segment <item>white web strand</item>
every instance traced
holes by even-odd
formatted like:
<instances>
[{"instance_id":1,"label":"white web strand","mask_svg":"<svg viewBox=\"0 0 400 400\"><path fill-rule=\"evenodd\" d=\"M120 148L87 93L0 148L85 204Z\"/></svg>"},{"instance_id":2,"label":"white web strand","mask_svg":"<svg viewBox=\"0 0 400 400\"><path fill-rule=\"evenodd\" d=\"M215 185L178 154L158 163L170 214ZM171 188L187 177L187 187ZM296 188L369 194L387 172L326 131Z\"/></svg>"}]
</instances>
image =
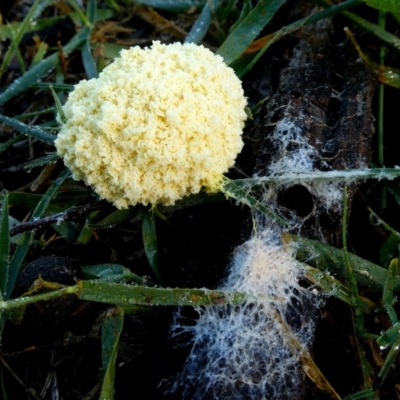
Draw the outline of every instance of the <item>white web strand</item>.
<instances>
[{"instance_id":1,"label":"white web strand","mask_svg":"<svg viewBox=\"0 0 400 400\"><path fill-rule=\"evenodd\" d=\"M258 299L238 306L218 306L198 308L199 318L194 327L181 324L178 312L171 334L176 335L187 332L192 334L192 349L181 373L170 385L169 393L178 393L184 399L239 399L260 399L271 400L298 399L302 397L302 371L299 354L290 345L293 336L307 350L312 343L320 299L299 284L302 274L302 268L294 258L292 250L280 243L281 231L274 223L259 215L255 217L255 231L252 238L237 248L226 279L220 286L222 290L244 292ZM280 120L270 138L274 149L274 156L268 167L268 175L274 177L290 174L298 175L316 172L315 161L319 160L319 165L325 166L324 161L313 146L308 143L304 133L291 117ZM303 183L318 202L328 209L332 207L341 208L341 184L335 181L321 182L310 181ZM268 187L262 200L269 208L280 214L276 199L279 189L290 187L293 181ZM293 214L291 228L302 224ZM291 331L288 335L287 326Z\"/></svg>"},{"instance_id":2,"label":"white web strand","mask_svg":"<svg viewBox=\"0 0 400 400\"><path fill-rule=\"evenodd\" d=\"M178 323L172 329L177 333L183 330L193 334L193 346L180 377L173 383L172 392L181 389L183 398L200 399L275 399L296 398L299 393L301 370L298 354L293 354L286 345L288 338L284 328L279 322L278 313L282 319L292 330L297 339L307 349L313 337L314 325L312 315L316 311L315 299L311 299L311 292L301 287L297 281L302 269L292 255L291 251L280 244L277 231L267 228L242 245L237 248L228 277L219 289L246 293L258 298L256 302L250 301L239 306L221 306L198 308L199 319L194 327L183 327Z\"/></svg>"}]
</instances>

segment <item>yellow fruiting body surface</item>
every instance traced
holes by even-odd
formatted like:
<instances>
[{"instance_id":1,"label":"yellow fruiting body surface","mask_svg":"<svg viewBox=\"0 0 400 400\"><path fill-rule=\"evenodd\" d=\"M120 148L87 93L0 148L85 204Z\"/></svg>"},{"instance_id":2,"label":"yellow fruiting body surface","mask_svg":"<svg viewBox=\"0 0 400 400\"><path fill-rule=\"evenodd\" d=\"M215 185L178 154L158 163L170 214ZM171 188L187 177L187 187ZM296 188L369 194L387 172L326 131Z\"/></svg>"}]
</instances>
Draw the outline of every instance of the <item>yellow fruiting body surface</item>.
<instances>
[{"instance_id":1,"label":"yellow fruiting body surface","mask_svg":"<svg viewBox=\"0 0 400 400\"><path fill-rule=\"evenodd\" d=\"M223 174L232 166L243 145L241 136L246 116L244 109L246 102L240 80L221 58L202 46L176 43L167 46L155 41L151 47L143 49L136 47L121 51L120 56L100 73L99 78L82 81L75 86L63 108L66 119L55 142L57 151L71 171L74 179L83 181L102 197L121 209L139 203L172 205L177 200L203 189L210 192L218 190Z\"/></svg>"}]
</instances>

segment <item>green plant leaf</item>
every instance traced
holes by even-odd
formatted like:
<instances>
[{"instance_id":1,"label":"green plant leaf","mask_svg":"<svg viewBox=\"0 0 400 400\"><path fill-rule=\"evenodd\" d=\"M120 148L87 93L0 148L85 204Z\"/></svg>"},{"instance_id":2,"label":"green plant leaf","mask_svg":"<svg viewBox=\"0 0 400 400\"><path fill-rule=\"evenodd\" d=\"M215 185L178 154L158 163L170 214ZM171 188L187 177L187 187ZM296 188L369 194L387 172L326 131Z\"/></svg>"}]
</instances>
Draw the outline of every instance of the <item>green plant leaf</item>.
<instances>
[{"instance_id":1,"label":"green plant leaf","mask_svg":"<svg viewBox=\"0 0 400 400\"><path fill-rule=\"evenodd\" d=\"M351 291L333 276L318 269L305 264L302 265L305 270L305 277L313 283L323 289L327 294L335 297L343 301L352 306L354 305L354 300ZM361 298L362 302L363 312L371 312L376 308L376 304L372 302L365 298Z\"/></svg>"},{"instance_id":2,"label":"green plant leaf","mask_svg":"<svg viewBox=\"0 0 400 400\"><path fill-rule=\"evenodd\" d=\"M12 98L28 89L41 78L47 74L49 70L53 69L59 61L59 53L57 52L46 58L37 64L8 86L6 90L0 94L0 106L4 104ZM87 27L83 27L63 48L63 52L68 55L79 46L80 46L90 33L90 29Z\"/></svg>"},{"instance_id":3,"label":"green plant leaf","mask_svg":"<svg viewBox=\"0 0 400 400\"><path fill-rule=\"evenodd\" d=\"M310 15L282 28L275 32L259 39L253 42L246 50L243 54L243 57L238 58L232 62L232 67L240 79L244 76L252 69L255 64L272 44L291 33L292 33L304 26L309 24L332 16L361 4L363 0L346 0L325 10ZM332 4L324 0L318 0L322 1L325 6L331 5Z\"/></svg>"},{"instance_id":4,"label":"green plant leaf","mask_svg":"<svg viewBox=\"0 0 400 400\"><path fill-rule=\"evenodd\" d=\"M392 34L379 26L379 25L372 23L356 14L347 11L343 11L343 15L350 20L360 26L364 29L370 32L384 42L392 46L398 50L400 50L400 39L397 35ZM329 7L333 4L329 1L325 0L320 0L324 5Z\"/></svg>"},{"instance_id":5,"label":"green plant leaf","mask_svg":"<svg viewBox=\"0 0 400 400\"><path fill-rule=\"evenodd\" d=\"M86 274L90 275L91 280L93 276L103 281L110 282L133 281L143 286L150 286L154 287L156 284L131 272L128 268L118 264L97 264L99 265L87 266L81 267L82 271Z\"/></svg>"},{"instance_id":6,"label":"green plant leaf","mask_svg":"<svg viewBox=\"0 0 400 400\"><path fill-rule=\"evenodd\" d=\"M24 19L21 23L17 25L16 31L10 30L10 37L12 44L8 48L3 58L3 61L0 67L0 78L4 72L10 61L13 52L16 52L18 58L19 54L19 50L18 47L24 33L30 21L35 18L35 14L37 9L41 10L41 4L47 5L47 1L35 0ZM23 69L23 61L21 66Z\"/></svg>"},{"instance_id":7,"label":"green plant leaf","mask_svg":"<svg viewBox=\"0 0 400 400\"><path fill-rule=\"evenodd\" d=\"M97 264L97 265L82 267L82 271L87 274L89 274L98 278L105 281L118 281L123 280L131 276L131 271L127 268L123 267L122 265L116 264Z\"/></svg>"},{"instance_id":8,"label":"green plant leaf","mask_svg":"<svg viewBox=\"0 0 400 400\"><path fill-rule=\"evenodd\" d=\"M8 193L4 192L3 199L0 214L0 300L2 300L3 296L6 291L9 274L9 254L10 250L9 233L9 225L8 202Z\"/></svg>"},{"instance_id":9,"label":"green plant leaf","mask_svg":"<svg viewBox=\"0 0 400 400\"><path fill-rule=\"evenodd\" d=\"M102 400L112 400L114 397L114 386L116 363L120 338L122 332L124 319L124 312L122 308L116 307L108 312L102 326L102 360L103 370L105 371L103 383L99 399Z\"/></svg>"},{"instance_id":10,"label":"green plant leaf","mask_svg":"<svg viewBox=\"0 0 400 400\"><path fill-rule=\"evenodd\" d=\"M3 295L4 299L9 299L13 289L20 269L24 261L25 257L34 237L35 229L31 232L26 232L22 234L21 239L15 250L10 263L9 274L9 278L7 282L7 288ZM70 171L66 168L52 184L40 200L32 214L31 221L40 218L44 213L48 207L52 199L66 178L70 175Z\"/></svg>"},{"instance_id":11,"label":"green plant leaf","mask_svg":"<svg viewBox=\"0 0 400 400\"><path fill-rule=\"evenodd\" d=\"M388 237L383 243L381 246L379 254L379 263L380 265L385 267L390 264L390 261L395 257L396 253L398 250L398 245L400 242L400 240L398 236L392 233Z\"/></svg>"},{"instance_id":12,"label":"green plant leaf","mask_svg":"<svg viewBox=\"0 0 400 400\"><path fill-rule=\"evenodd\" d=\"M96 21L97 15L97 1L95 0L90 0L87 2L86 15L86 16L88 20L93 26Z\"/></svg>"},{"instance_id":13,"label":"green plant leaf","mask_svg":"<svg viewBox=\"0 0 400 400\"><path fill-rule=\"evenodd\" d=\"M375 394L375 391L371 389L366 389L351 395L344 398L342 399L345 400L354 400L369 399L370 397L371 396Z\"/></svg>"},{"instance_id":14,"label":"green plant leaf","mask_svg":"<svg viewBox=\"0 0 400 400\"><path fill-rule=\"evenodd\" d=\"M186 10L193 6L201 8L206 4L206 0L181 0L183 1L177 0L136 0L135 3L139 3L153 8L160 9L173 12L181 12Z\"/></svg>"},{"instance_id":15,"label":"green plant leaf","mask_svg":"<svg viewBox=\"0 0 400 400\"><path fill-rule=\"evenodd\" d=\"M383 303L386 304L391 304L394 299L394 290L395 280L397 276L398 270L398 259L396 258L391 261L391 262L388 269L387 277L384 288L383 293Z\"/></svg>"},{"instance_id":16,"label":"green plant leaf","mask_svg":"<svg viewBox=\"0 0 400 400\"><path fill-rule=\"evenodd\" d=\"M212 21L213 14L213 10L219 5L220 0L209 0L205 5L200 15L196 21L193 25L190 31L185 39L185 43L193 43L198 44L203 38L206 34Z\"/></svg>"},{"instance_id":17,"label":"green plant leaf","mask_svg":"<svg viewBox=\"0 0 400 400\"><path fill-rule=\"evenodd\" d=\"M142 208L136 207L129 207L131 208L121 210L117 210L113 212L103 219L95 223L91 223L89 226L95 230L102 229L108 229L113 227L119 224L129 220L136 215L138 217L142 217L141 212Z\"/></svg>"},{"instance_id":18,"label":"green plant leaf","mask_svg":"<svg viewBox=\"0 0 400 400\"><path fill-rule=\"evenodd\" d=\"M236 29L236 28L247 16L249 14L253 7L252 6L252 2L249 0L245 0L243 3L238 20L230 27L229 31L230 33Z\"/></svg>"},{"instance_id":19,"label":"green plant leaf","mask_svg":"<svg viewBox=\"0 0 400 400\"><path fill-rule=\"evenodd\" d=\"M91 35L88 35L85 42L83 43L82 50L82 59L85 71L87 75L88 79L97 78L98 76L97 67L94 59L92 53L90 44L91 40ZM90 24L91 28L93 28L96 19L97 9L97 2L94 0L89 0L88 4L87 2L86 16Z\"/></svg>"},{"instance_id":20,"label":"green plant leaf","mask_svg":"<svg viewBox=\"0 0 400 400\"><path fill-rule=\"evenodd\" d=\"M25 138L25 135L21 134L10 139L4 143L1 143L0 146L0 154L5 151L16 143L17 143Z\"/></svg>"},{"instance_id":21,"label":"green plant leaf","mask_svg":"<svg viewBox=\"0 0 400 400\"><path fill-rule=\"evenodd\" d=\"M58 114L62 123L66 123L66 118L63 110L62 105L58 96L57 95L57 94L53 88L53 87L50 83L49 88L50 90L54 100Z\"/></svg>"},{"instance_id":22,"label":"green plant leaf","mask_svg":"<svg viewBox=\"0 0 400 400\"><path fill-rule=\"evenodd\" d=\"M285 1L283 0L260 0L250 13L243 20L229 36L217 51L216 54L222 56L226 64L229 65L240 56L268 23L279 9Z\"/></svg>"},{"instance_id":23,"label":"green plant leaf","mask_svg":"<svg viewBox=\"0 0 400 400\"><path fill-rule=\"evenodd\" d=\"M296 254L296 258L322 271L326 271L341 277L346 277L346 266L343 251L327 244L312 240L288 234L284 234L283 239L289 243L293 243ZM349 259L352 264L353 272L358 284L373 288L374 290L382 291L387 279L387 270L375 264L348 252ZM394 282L394 293L400 293L400 279L398 276Z\"/></svg>"},{"instance_id":24,"label":"green plant leaf","mask_svg":"<svg viewBox=\"0 0 400 400\"><path fill-rule=\"evenodd\" d=\"M398 332L397 331L397 336L392 345L385 359L384 365L382 367L380 371L374 384L375 387L379 387L384 381L389 371L392 367L394 362L400 351L400 333Z\"/></svg>"},{"instance_id":25,"label":"green plant leaf","mask_svg":"<svg viewBox=\"0 0 400 400\"><path fill-rule=\"evenodd\" d=\"M218 305L229 304L239 304L249 298L247 294L235 292L228 292L204 289L161 288L137 286L119 283L112 283L95 280L96 281L88 281L84 280L78 282L76 286L77 288L74 292L80 299L85 300L125 306L140 305L161 305L165 306L169 305L180 306ZM10 304L7 308L11 308Z\"/></svg>"},{"instance_id":26,"label":"green plant leaf","mask_svg":"<svg viewBox=\"0 0 400 400\"><path fill-rule=\"evenodd\" d=\"M0 121L14 128L20 132L42 141L49 144L54 144L55 136L50 134L43 130L35 126L31 126L23 123L16 119L5 116L0 113Z\"/></svg>"},{"instance_id":27,"label":"green plant leaf","mask_svg":"<svg viewBox=\"0 0 400 400\"><path fill-rule=\"evenodd\" d=\"M387 181L385 182L384 183L385 187L387 187L389 191L393 196L396 201L397 201L398 205L400 205L400 187L399 183L394 181L390 182L391 181Z\"/></svg>"},{"instance_id":28,"label":"green plant leaf","mask_svg":"<svg viewBox=\"0 0 400 400\"><path fill-rule=\"evenodd\" d=\"M109 304L113 304L128 308L135 305L154 306L205 306L212 305L216 306L229 304L238 305L246 301L257 301L257 297L244 293L214 290L200 289L165 288L136 286L120 283L107 282L96 280L83 280L74 285L36 295L19 297L20 298L4 301L0 301L0 312L7 310L11 310L41 301L45 301L65 295L70 294L74 294L81 300L98 302ZM276 302L281 300L271 296L270 301Z\"/></svg>"},{"instance_id":29,"label":"green plant leaf","mask_svg":"<svg viewBox=\"0 0 400 400\"><path fill-rule=\"evenodd\" d=\"M85 203L93 201L93 192L89 189L85 190L75 191L72 190L68 192L60 192L56 194L56 195L50 204L48 211L54 212L58 212L63 211L71 207L76 206L77 203ZM9 192L9 205L17 205L29 208L35 208L44 196L43 194L39 194L19 192ZM2 200L3 196L0 192L0 201Z\"/></svg>"},{"instance_id":30,"label":"green plant leaf","mask_svg":"<svg viewBox=\"0 0 400 400\"><path fill-rule=\"evenodd\" d=\"M143 242L146 255L149 263L158 279L162 280L159 270L158 259L158 244L156 231L155 226L154 213L154 209L149 211L143 211L142 232Z\"/></svg>"},{"instance_id":31,"label":"green plant leaf","mask_svg":"<svg viewBox=\"0 0 400 400\"><path fill-rule=\"evenodd\" d=\"M67 241L71 243L75 243L77 240L80 234L82 229L80 225L73 221L62 221L55 223L51 224L52 228L62 237Z\"/></svg>"},{"instance_id":32,"label":"green plant leaf","mask_svg":"<svg viewBox=\"0 0 400 400\"><path fill-rule=\"evenodd\" d=\"M224 177L223 184L223 193L239 202L248 206L253 209L258 211L277 221L284 226L288 226L288 222L270 210L262 203L249 194L248 189L245 189L242 184L244 180L230 180Z\"/></svg>"},{"instance_id":33,"label":"green plant leaf","mask_svg":"<svg viewBox=\"0 0 400 400\"><path fill-rule=\"evenodd\" d=\"M400 11L400 2L397 0L366 0L366 3L370 6L377 9L387 12L399 13Z\"/></svg>"},{"instance_id":34,"label":"green plant leaf","mask_svg":"<svg viewBox=\"0 0 400 400\"><path fill-rule=\"evenodd\" d=\"M399 322L395 324L390 328L383 333L377 340L377 344L382 347L387 347L393 344L397 337L399 336L400 332L400 322Z\"/></svg>"},{"instance_id":35,"label":"green plant leaf","mask_svg":"<svg viewBox=\"0 0 400 400\"><path fill-rule=\"evenodd\" d=\"M36 53L31 63L31 64L30 68L42 61L48 49L48 45L44 42L40 42Z\"/></svg>"}]
</instances>

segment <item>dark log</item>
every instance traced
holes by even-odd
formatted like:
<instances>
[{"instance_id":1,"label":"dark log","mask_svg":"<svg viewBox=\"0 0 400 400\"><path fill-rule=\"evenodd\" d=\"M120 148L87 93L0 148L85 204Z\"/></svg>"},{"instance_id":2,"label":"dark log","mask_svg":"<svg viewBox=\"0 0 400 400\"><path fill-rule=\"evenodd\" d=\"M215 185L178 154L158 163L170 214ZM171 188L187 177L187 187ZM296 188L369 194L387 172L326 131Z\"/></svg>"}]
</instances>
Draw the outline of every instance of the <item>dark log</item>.
<instances>
[{"instance_id":1,"label":"dark log","mask_svg":"<svg viewBox=\"0 0 400 400\"><path fill-rule=\"evenodd\" d=\"M245 136L247 140L245 149L239 160L248 175L271 175L271 165L277 162L277 157L284 156L290 161L297 157L300 147L309 144L314 150L310 151L312 167L321 171L360 168L368 167L371 150L371 138L374 131L371 104L376 77L361 61L354 47L346 37L341 18L337 17L334 21L328 19L306 26L276 44L259 62L245 79L244 84L251 107L265 99L261 108L246 125ZM332 244L340 244L341 208L329 209L304 186L297 185L287 189L281 189L277 197L279 205L288 209L305 221L300 232L304 236L327 241ZM289 22L300 19L312 12L309 2L298 2L289 17ZM296 136L296 140L288 140L284 149L281 142L277 143L277 134ZM350 191L349 205L355 189L354 184ZM295 135L290 130L297 130ZM298 143L299 138L304 144Z\"/></svg>"}]
</instances>

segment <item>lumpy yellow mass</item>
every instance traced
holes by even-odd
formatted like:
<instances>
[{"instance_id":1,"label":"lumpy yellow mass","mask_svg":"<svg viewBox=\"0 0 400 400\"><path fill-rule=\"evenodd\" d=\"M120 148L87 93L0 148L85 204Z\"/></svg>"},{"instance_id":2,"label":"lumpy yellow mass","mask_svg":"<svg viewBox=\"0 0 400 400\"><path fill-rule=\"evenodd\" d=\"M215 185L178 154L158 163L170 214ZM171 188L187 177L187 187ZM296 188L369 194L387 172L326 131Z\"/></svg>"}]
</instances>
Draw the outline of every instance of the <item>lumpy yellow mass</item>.
<instances>
[{"instance_id":1,"label":"lumpy yellow mass","mask_svg":"<svg viewBox=\"0 0 400 400\"><path fill-rule=\"evenodd\" d=\"M97 79L85 80L76 85L63 108L66 118L55 142L58 153L72 172L74 179L83 181L90 186L102 197L121 209L138 203L171 205L177 200L202 189L212 192L218 190L223 174L232 166L243 145L241 135L246 115L244 110L246 102L240 80L221 58L202 46L176 43L167 46L155 41L150 48L133 47L122 51L120 57L102 71Z\"/></svg>"}]
</instances>

